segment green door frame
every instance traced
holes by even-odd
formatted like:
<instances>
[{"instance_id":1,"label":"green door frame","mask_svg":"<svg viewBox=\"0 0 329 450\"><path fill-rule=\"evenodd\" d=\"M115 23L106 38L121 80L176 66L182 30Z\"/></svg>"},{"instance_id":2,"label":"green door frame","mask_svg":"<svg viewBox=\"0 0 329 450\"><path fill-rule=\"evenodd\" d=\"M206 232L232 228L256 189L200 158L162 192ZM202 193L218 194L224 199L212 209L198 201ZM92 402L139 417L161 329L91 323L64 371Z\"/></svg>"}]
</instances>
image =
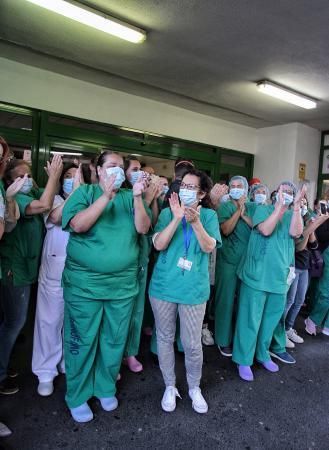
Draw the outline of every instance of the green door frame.
<instances>
[{"instance_id":1,"label":"green door frame","mask_svg":"<svg viewBox=\"0 0 329 450\"><path fill-rule=\"evenodd\" d=\"M111 148L120 152L138 153L144 156L149 156L174 160L179 157L193 160L198 168L209 171L214 181L218 180L220 173L226 170L233 174L240 174L250 178L253 171L254 155L247 153L174 138L153 136L147 133L136 136L133 132L129 133L121 131L120 127L91 121L84 121L116 129L114 133L99 131L56 123L49 120L49 116L61 118L76 119L76 118L33 109L23 108L15 105L0 103L0 110L10 111L17 114L27 114L33 117L32 131L2 127L0 125L0 134L10 142L25 143L31 145L32 151L33 174L38 184L43 185L46 180L44 170L45 165L50 156L50 149L52 145L73 145L80 146L92 153L98 153L104 148ZM246 167L221 165L221 156L225 154L245 157ZM83 123L83 119L78 120Z\"/></svg>"}]
</instances>

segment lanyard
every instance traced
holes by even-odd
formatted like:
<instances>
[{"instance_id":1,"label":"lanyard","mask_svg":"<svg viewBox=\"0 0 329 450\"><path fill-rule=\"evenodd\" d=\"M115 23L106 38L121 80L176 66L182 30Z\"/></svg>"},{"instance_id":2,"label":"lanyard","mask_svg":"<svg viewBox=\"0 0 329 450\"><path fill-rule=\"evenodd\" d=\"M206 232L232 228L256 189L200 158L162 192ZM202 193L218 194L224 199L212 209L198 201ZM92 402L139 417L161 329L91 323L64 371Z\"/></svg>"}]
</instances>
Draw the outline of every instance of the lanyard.
<instances>
[{"instance_id":1,"label":"lanyard","mask_svg":"<svg viewBox=\"0 0 329 450\"><path fill-rule=\"evenodd\" d=\"M185 253L184 258L186 259L188 252L189 247L191 242L191 238L192 236L193 230L191 226L188 227L187 224L186 219L187 218L183 217L182 222L183 231L184 239Z\"/></svg>"}]
</instances>

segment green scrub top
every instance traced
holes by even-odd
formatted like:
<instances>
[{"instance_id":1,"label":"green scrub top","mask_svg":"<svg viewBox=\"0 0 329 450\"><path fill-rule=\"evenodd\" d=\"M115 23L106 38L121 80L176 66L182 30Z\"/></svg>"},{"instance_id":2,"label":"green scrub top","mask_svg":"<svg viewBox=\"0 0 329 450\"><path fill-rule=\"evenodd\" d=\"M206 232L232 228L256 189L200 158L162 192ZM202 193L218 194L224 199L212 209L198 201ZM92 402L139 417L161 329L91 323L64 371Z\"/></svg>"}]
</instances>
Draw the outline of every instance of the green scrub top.
<instances>
[{"instance_id":1,"label":"green scrub top","mask_svg":"<svg viewBox=\"0 0 329 450\"><path fill-rule=\"evenodd\" d=\"M245 252L247 247L251 231L251 229L247 223L241 218L240 218L237 223L235 228L231 234L227 236L223 236L223 245L217 255L222 260L227 264L237 265L240 263L241 259ZM237 207L233 201L230 200L221 204L217 210L219 225L230 219L237 210ZM252 202L246 202L245 207L246 214L248 217L252 217L257 205Z\"/></svg>"},{"instance_id":2,"label":"green scrub top","mask_svg":"<svg viewBox=\"0 0 329 450\"><path fill-rule=\"evenodd\" d=\"M75 233L69 225L71 220L77 213L86 209L103 194L101 187L97 184L94 185L83 185L73 192L67 201L63 209L62 224L63 230L71 232L67 248L67 256L62 281L64 288L71 290L72 294L91 299L123 299L135 296L138 292L137 274L139 265L140 249L139 240L140 236L136 230L134 222L133 195L132 191L127 189L120 189L115 196L108 204L94 225L86 233Z\"/></svg>"},{"instance_id":3,"label":"green scrub top","mask_svg":"<svg viewBox=\"0 0 329 450\"><path fill-rule=\"evenodd\" d=\"M177 228L175 233L167 249L160 252L151 279L149 291L149 295L154 298L170 302L191 305L201 304L205 302L209 299L210 291L209 268L209 254L202 251L194 232L192 232L186 259L192 262L192 266L190 271L181 269L177 266L179 259L185 255L185 245L183 227L182 222ZM200 220L207 233L217 241L217 247L221 247L221 239L216 212L211 209L201 208L200 215ZM173 216L169 207L163 210L160 215L154 233L162 231L171 221ZM192 226L187 223L187 230Z\"/></svg>"},{"instance_id":4,"label":"green scrub top","mask_svg":"<svg viewBox=\"0 0 329 450\"><path fill-rule=\"evenodd\" d=\"M20 213L20 217L15 228L9 233L5 233L0 243L0 252L2 264L2 274L12 273L13 285L17 287L30 285L37 281L41 254L44 236L44 226L42 214L32 215L26 215L25 210L30 203L35 200L39 200L43 192L43 189L33 188L28 194L18 193L15 198L19 208ZM4 276L1 283L7 284L9 279Z\"/></svg>"},{"instance_id":5,"label":"green scrub top","mask_svg":"<svg viewBox=\"0 0 329 450\"><path fill-rule=\"evenodd\" d=\"M249 286L258 290L278 294L285 294L288 289L287 279L289 272L289 268L294 265L294 239L290 236L289 231L293 212L289 210L285 212L281 220L277 224L272 234L266 237L261 234L256 227L265 220L274 212L274 205L258 205L253 216L253 229L251 234L244 264L241 268L238 273L240 279Z\"/></svg>"}]
</instances>

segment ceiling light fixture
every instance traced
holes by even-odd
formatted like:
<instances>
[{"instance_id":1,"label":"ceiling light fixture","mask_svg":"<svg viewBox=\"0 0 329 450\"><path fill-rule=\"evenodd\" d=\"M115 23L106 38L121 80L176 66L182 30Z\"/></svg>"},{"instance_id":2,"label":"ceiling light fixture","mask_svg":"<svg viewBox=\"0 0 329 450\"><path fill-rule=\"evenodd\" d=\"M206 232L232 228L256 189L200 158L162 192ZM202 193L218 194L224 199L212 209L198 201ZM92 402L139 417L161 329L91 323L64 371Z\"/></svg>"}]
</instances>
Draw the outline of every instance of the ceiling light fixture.
<instances>
[{"instance_id":1,"label":"ceiling light fixture","mask_svg":"<svg viewBox=\"0 0 329 450\"><path fill-rule=\"evenodd\" d=\"M317 103L312 99L303 95L282 87L276 84L266 80L264 80L257 83L257 87L259 91L270 96L280 99L284 101L306 109L313 109L317 107Z\"/></svg>"},{"instance_id":2,"label":"ceiling light fixture","mask_svg":"<svg viewBox=\"0 0 329 450\"><path fill-rule=\"evenodd\" d=\"M156 137L164 137L164 136L159 134L146 131L144 131L132 128L121 126L117 127L121 130L128 131L136 133L143 134Z\"/></svg>"},{"instance_id":3,"label":"ceiling light fixture","mask_svg":"<svg viewBox=\"0 0 329 450\"><path fill-rule=\"evenodd\" d=\"M120 21L93 9L83 5L83 7L75 1L57 0L27 0L29 2L52 11L66 17L89 26L133 43L142 43L146 38L146 32L141 29Z\"/></svg>"}]
</instances>

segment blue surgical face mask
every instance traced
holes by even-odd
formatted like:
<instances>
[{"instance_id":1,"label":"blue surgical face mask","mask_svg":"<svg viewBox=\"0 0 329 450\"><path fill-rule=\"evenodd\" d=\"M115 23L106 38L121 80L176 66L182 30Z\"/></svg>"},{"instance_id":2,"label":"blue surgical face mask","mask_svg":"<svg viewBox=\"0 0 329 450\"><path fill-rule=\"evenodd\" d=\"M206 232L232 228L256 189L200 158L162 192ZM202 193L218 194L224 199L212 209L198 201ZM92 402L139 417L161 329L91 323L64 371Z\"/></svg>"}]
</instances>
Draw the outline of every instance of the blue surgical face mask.
<instances>
[{"instance_id":1,"label":"blue surgical face mask","mask_svg":"<svg viewBox=\"0 0 329 450\"><path fill-rule=\"evenodd\" d=\"M294 199L293 195L288 194L284 192L283 191L283 196L284 204L288 206L292 203ZM279 194L276 194L276 202L278 202L279 196Z\"/></svg>"},{"instance_id":2,"label":"blue surgical face mask","mask_svg":"<svg viewBox=\"0 0 329 450\"><path fill-rule=\"evenodd\" d=\"M254 199L255 203L260 204L264 204L266 201L266 194L258 193L254 195Z\"/></svg>"},{"instance_id":3,"label":"blue surgical face mask","mask_svg":"<svg viewBox=\"0 0 329 450\"><path fill-rule=\"evenodd\" d=\"M74 184L74 178L68 178L63 180L63 192L68 195L70 195L72 193Z\"/></svg>"},{"instance_id":4,"label":"blue surgical face mask","mask_svg":"<svg viewBox=\"0 0 329 450\"><path fill-rule=\"evenodd\" d=\"M144 173L145 172L138 170L140 171L135 171L131 172L130 177L130 181L133 186L138 180Z\"/></svg>"},{"instance_id":5,"label":"blue surgical face mask","mask_svg":"<svg viewBox=\"0 0 329 450\"><path fill-rule=\"evenodd\" d=\"M125 181L125 175L123 169L120 167L110 167L112 168L107 168L106 171L107 176L109 177L112 175L116 175L116 178L114 184L114 189L119 189L124 181Z\"/></svg>"},{"instance_id":6,"label":"blue surgical face mask","mask_svg":"<svg viewBox=\"0 0 329 450\"><path fill-rule=\"evenodd\" d=\"M162 189L162 194L166 195L169 190L169 187L165 185L164 185Z\"/></svg>"},{"instance_id":7,"label":"blue surgical face mask","mask_svg":"<svg viewBox=\"0 0 329 450\"><path fill-rule=\"evenodd\" d=\"M229 192L230 197L235 200L237 200L241 198L245 193L245 190L241 188L231 188Z\"/></svg>"},{"instance_id":8,"label":"blue surgical face mask","mask_svg":"<svg viewBox=\"0 0 329 450\"><path fill-rule=\"evenodd\" d=\"M182 203L186 206L191 206L197 202L197 191L193 190L185 189L181 188L179 192L179 196Z\"/></svg>"},{"instance_id":9,"label":"blue surgical face mask","mask_svg":"<svg viewBox=\"0 0 329 450\"><path fill-rule=\"evenodd\" d=\"M33 182L32 178L27 178L24 182L23 186L21 187L20 192L24 194L28 194L31 190L33 186Z\"/></svg>"},{"instance_id":10,"label":"blue surgical face mask","mask_svg":"<svg viewBox=\"0 0 329 450\"><path fill-rule=\"evenodd\" d=\"M302 206L301 210L301 214L303 217L307 214L308 210L307 206Z\"/></svg>"}]
</instances>

